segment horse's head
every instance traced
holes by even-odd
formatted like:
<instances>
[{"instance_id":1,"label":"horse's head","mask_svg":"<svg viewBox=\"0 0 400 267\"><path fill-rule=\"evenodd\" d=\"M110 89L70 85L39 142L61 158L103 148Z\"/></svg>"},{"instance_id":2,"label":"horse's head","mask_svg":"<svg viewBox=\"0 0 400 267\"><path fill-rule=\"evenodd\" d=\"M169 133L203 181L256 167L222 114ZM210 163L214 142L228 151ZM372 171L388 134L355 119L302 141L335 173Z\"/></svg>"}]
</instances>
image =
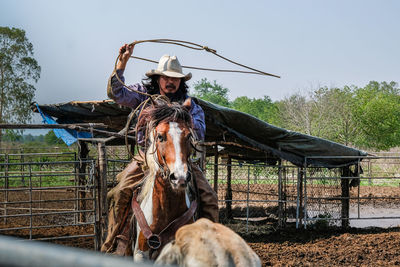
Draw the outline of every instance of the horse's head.
<instances>
[{"instance_id":1,"label":"horse's head","mask_svg":"<svg viewBox=\"0 0 400 267\"><path fill-rule=\"evenodd\" d=\"M183 105L173 104L165 104L157 105L147 110L144 116L148 116L147 120L148 138L149 145L146 154L146 159L150 168L153 167L162 172L166 179L167 177L173 189L184 190L191 178L190 166L189 162L192 149L191 142L193 138L192 133L192 119L189 112L191 100L189 98Z\"/></svg>"}]
</instances>

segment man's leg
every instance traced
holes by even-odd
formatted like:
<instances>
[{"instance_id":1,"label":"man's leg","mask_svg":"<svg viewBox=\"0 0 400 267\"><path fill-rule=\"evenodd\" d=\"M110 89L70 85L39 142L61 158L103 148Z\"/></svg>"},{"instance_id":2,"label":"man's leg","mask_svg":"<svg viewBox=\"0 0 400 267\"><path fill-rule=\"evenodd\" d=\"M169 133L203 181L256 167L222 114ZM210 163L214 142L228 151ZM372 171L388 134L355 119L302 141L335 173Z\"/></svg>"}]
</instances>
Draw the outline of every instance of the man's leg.
<instances>
[{"instance_id":1,"label":"man's leg","mask_svg":"<svg viewBox=\"0 0 400 267\"><path fill-rule=\"evenodd\" d=\"M200 207L199 217L207 218L214 222L218 222L219 220L218 203L218 199L217 195L208 182L203 173L200 169L196 164L192 164L192 172L193 176L196 181L199 193L200 203Z\"/></svg>"},{"instance_id":2,"label":"man's leg","mask_svg":"<svg viewBox=\"0 0 400 267\"><path fill-rule=\"evenodd\" d=\"M108 228L107 237L101 248L101 251L111 253L115 248L116 244L115 239L121 232L125 224L125 223L129 223L127 218L129 213L130 203L131 198L134 190L142 179L144 175L140 164L137 160L133 159L127 166L124 170L117 175L117 179L118 183L115 187L108 192L107 197L110 203L108 223Z\"/></svg>"}]
</instances>

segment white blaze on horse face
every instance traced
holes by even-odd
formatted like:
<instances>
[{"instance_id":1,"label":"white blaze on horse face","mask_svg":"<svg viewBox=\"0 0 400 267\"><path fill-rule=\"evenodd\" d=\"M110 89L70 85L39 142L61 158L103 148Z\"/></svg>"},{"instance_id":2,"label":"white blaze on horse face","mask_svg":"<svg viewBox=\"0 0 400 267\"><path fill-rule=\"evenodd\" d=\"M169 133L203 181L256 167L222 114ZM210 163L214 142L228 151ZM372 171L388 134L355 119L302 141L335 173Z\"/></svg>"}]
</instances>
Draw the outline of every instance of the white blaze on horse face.
<instances>
[{"instance_id":1,"label":"white blaze on horse face","mask_svg":"<svg viewBox=\"0 0 400 267\"><path fill-rule=\"evenodd\" d=\"M179 124L176 122L170 122L169 125L169 129L168 133L171 137L172 138L175 152L175 160L173 168L171 168L171 170L174 174L174 176L178 179L186 179L187 171L187 166L182 160L182 155L181 146L180 146L182 130L179 128Z\"/></svg>"}]
</instances>

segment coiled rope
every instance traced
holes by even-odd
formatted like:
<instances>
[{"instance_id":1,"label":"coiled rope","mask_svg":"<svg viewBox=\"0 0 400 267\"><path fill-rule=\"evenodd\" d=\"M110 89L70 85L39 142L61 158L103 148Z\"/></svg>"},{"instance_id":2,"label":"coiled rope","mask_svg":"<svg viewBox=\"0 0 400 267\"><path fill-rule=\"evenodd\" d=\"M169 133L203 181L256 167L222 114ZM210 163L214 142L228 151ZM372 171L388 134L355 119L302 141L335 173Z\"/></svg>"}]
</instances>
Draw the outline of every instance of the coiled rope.
<instances>
[{"instance_id":1,"label":"coiled rope","mask_svg":"<svg viewBox=\"0 0 400 267\"><path fill-rule=\"evenodd\" d=\"M181 40L167 39L150 39L144 40L135 41L129 44L129 46L133 46L137 44L148 42L153 43L160 43L177 45L191 49L198 50L203 50L223 59L231 63L244 68L251 70L251 71L230 70L222 69L214 69L197 67L189 66L181 66L184 68L220 72L227 72L236 73L253 74L269 76L280 78L280 76L262 71L239 63L218 54L216 50L196 43ZM143 107L147 105L149 101L154 105L156 99L161 95L151 95L145 92L135 90L136 93L144 95L150 98L142 103L135 109L131 113L128 118L125 128L121 132L125 132L125 140L128 152L133 156L133 154L128 145L128 132L129 126L135 114L139 109L143 110ZM114 75L120 83L129 90L134 90L129 87L121 80L116 71L118 61L121 55L118 55L115 61L114 69L110 77L109 82ZM158 63L157 61L139 57L131 56L133 58L154 63ZM111 86L110 81L107 86Z\"/></svg>"},{"instance_id":2,"label":"coiled rope","mask_svg":"<svg viewBox=\"0 0 400 267\"><path fill-rule=\"evenodd\" d=\"M191 49L198 50L203 50L223 59L231 63L244 68L251 70L251 71L230 70L220 69L214 69L197 67L189 66L181 66L185 68L210 71L225 72L252 74L262 75L275 77L280 79L280 76L262 71L245 65L234 61L223 56L218 54L216 50L196 43L181 40L167 39L150 39L144 40L135 41L129 44L129 46L133 46L140 43L150 42L153 43L160 43L177 45ZM119 54L115 61L114 70L111 76L115 75L118 81L126 87L129 88L125 84L120 78L116 72L117 64L120 56ZM133 58L150 62L157 63L157 61L139 57L131 56ZM137 93L151 97L151 95L147 93L143 92L136 91Z\"/></svg>"}]
</instances>

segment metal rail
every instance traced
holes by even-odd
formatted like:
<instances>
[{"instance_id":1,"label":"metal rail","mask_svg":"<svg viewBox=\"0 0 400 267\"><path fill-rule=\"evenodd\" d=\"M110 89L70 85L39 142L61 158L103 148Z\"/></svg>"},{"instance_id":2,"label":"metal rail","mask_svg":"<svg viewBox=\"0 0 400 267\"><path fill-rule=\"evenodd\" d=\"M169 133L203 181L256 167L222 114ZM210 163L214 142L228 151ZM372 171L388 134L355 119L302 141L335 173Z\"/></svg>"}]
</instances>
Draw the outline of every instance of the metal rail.
<instances>
[{"instance_id":1,"label":"metal rail","mask_svg":"<svg viewBox=\"0 0 400 267\"><path fill-rule=\"evenodd\" d=\"M369 194L367 190L372 190L383 186L395 192L400 185L400 176L395 174L400 174L400 167L398 167L400 160L400 156L364 156L366 157L350 156L345 157L335 156L331 157L325 156L314 156L305 158L304 193L304 216L303 220L305 229L309 225L320 221L333 222L334 225L341 225L347 227L352 221L363 220L379 220L380 222L384 220L400 220L400 213L392 212L389 201L400 200L400 197L393 195L374 195L373 190ZM307 159L316 159L318 158L353 158L358 160L354 167L358 174L357 177L347 175L338 168L336 174L319 172L322 168L307 167ZM386 213L375 216L371 216L368 211L362 210L362 207L376 209L377 203L388 204ZM349 182L354 179L359 180L355 190L349 191ZM361 164L363 169L363 173L361 177Z\"/></svg>"},{"instance_id":2,"label":"metal rail","mask_svg":"<svg viewBox=\"0 0 400 267\"><path fill-rule=\"evenodd\" d=\"M55 266L62 267L141 267L149 267L154 265L145 262L141 263L134 263L131 258L126 258L111 256L92 251L68 247L47 243L31 241L26 242L10 237L0 236L0 265L8 267L51 267Z\"/></svg>"},{"instance_id":3,"label":"metal rail","mask_svg":"<svg viewBox=\"0 0 400 267\"><path fill-rule=\"evenodd\" d=\"M29 239L38 240L51 240L70 239L86 237L93 238L94 246L99 247L96 236L96 213L97 201L94 174L95 162L91 160L76 161L75 153L66 152L62 155L74 155L74 161L28 162L9 162L10 157L6 156L6 162L0 164L5 170L0 177L0 195L5 196L0 203L0 219L4 221L4 226L0 229L1 233L13 233L23 230L28 230ZM54 161L54 156L59 156L59 153L24 153L20 160L26 159L29 154L30 160L41 159L44 155ZM76 233L74 228L70 228L71 232L66 227L74 227L76 226L93 226L93 230L82 234ZM52 236L41 230L58 228ZM78 171L77 166L83 163L87 164L87 169ZM54 173L54 169L65 169L64 173ZM90 194L82 197L78 192L86 191ZM58 203L68 203L68 206L53 206ZM84 184L80 184L78 178L84 179ZM39 165L40 168L34 167Z\"/></svg>"}]
</instances>

